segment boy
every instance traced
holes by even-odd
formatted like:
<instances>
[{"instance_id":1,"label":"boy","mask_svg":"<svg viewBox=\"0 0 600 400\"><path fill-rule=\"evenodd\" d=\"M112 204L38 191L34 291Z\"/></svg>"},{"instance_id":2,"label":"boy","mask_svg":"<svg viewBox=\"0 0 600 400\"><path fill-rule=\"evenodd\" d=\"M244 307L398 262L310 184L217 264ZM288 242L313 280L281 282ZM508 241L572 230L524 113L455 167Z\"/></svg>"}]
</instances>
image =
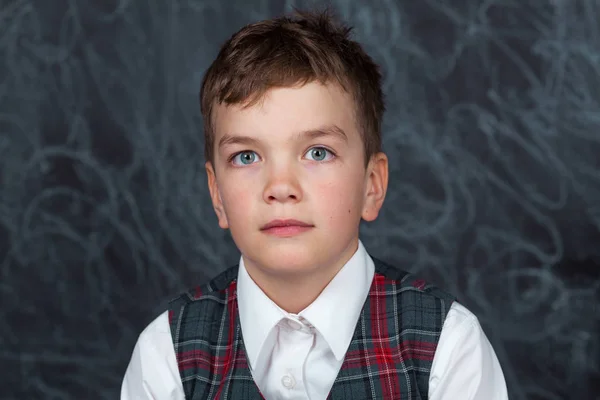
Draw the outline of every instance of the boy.
<instances>
[{"instance_id":1,"label":"boy","mask_svg":"<svg viewBox=\"0 0 600 400\"><path fill-rule=\"evenodd\" d=\"M381 121L384 108L379 69L358 44L349 39L349 29L336 25L327 14L299 14L293 17L277 18L244 27L227 42L207 72L201 88L201 108L205 124L205 155L210 195L220 228L228 229L241 253L240 264L227 270L206 285L189 291L171 302L168 310L141 332L123 381L121 399L487 399L507 399L506 385L499 363L475 316L442 291L369 255L358 237L360 220L374 221L384 201L388 182L387 156L381 152Z\"/></svg>"}]
</instances>

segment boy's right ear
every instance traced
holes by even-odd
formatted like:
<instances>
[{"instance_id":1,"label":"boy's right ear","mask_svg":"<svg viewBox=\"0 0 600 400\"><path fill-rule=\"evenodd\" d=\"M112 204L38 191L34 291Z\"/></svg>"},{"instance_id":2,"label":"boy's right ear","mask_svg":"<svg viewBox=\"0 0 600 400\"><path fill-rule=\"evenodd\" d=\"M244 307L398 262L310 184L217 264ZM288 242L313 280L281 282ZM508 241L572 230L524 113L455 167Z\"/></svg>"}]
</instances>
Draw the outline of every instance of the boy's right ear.
<instances>
[{"instance_id":1,"label":"boy's right ear","mask_svg":"<svg viewBox=\"0 0 600 400\"><path fill-rule=\"evenodd\" d=\"M207 174L208 181L208 185L212 203L218 220L219 226L223 229L228 229L229 226L222 199L218 185L215 172L213 167L210 161L205 163L205 167Z\"/></svg>"}]
</instances>

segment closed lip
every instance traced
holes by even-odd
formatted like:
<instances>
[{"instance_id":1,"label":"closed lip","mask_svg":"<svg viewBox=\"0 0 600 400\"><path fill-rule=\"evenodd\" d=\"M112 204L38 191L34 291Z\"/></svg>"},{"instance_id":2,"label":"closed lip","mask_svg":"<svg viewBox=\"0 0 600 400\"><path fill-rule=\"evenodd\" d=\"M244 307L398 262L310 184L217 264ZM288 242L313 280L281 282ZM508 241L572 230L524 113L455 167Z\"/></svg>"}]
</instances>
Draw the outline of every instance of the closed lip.
<instances>
[{"instance_id":1,"label":"closed lip","mask_svg":"<svg viewBox=\"0 0 600 400\"><path fill-rule=\"evenodd\" d=\"M275 219L266 224L262 227L261 226L261 230L265 230L278 227L287 227L291 226L308 227L312 227L313 225L300 221L293 219Z\"/></svg>"}]
</instances>

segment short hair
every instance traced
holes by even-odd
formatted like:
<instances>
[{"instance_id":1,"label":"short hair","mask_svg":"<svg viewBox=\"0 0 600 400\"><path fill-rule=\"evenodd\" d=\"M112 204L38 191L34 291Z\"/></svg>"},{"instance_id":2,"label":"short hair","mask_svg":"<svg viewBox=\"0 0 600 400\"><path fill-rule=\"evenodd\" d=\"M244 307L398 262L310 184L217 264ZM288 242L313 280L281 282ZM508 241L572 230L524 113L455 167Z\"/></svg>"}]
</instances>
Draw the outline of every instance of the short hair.
<instances>
[{"instance_id":1,"label":"short hair","mask_svg":"<svg viewBox=\"0 0 600 400\"><path fill-rule=\"evenodd\" d=\"M292 87L317 81L323 84L335 83L353 98L356 108L356 123L363 142L366 168L372 156L381 151L381 122L385 108L382 90L380 68L364 50L359 43L350 38L351 28L335 20L330 11L306 12L296 10L293 15L274 18L247 25L234 34L223 46L204 76L200 92L200 103L204 124L205 146L205 160L214 163L215 134L213 120L213 107L218 104L251 106L259 102L271 88Z\"/></svg>"}]
</instances>

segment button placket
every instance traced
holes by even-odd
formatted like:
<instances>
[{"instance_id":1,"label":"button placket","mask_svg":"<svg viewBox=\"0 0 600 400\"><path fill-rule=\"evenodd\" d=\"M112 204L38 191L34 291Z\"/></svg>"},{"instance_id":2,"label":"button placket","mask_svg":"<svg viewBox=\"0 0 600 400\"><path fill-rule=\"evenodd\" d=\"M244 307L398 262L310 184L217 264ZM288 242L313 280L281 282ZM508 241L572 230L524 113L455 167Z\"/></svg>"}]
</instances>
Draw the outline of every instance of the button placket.
<instances>
[{"instance_id":1,"label":"button placket","mask_svg":"<svg viewBox=\"0 0 600 400\"><path fill-rule=\"evenodd\" d=\"M273 386L272 398L289 399L289 400L303 398L307 396L303 373L304 364L314 341L314 332L309 323L301 317L289 314L279 321L277 340L277 346L280 355L273 367L274 376L271 377Z\"/></svg>"}]
</instances>

